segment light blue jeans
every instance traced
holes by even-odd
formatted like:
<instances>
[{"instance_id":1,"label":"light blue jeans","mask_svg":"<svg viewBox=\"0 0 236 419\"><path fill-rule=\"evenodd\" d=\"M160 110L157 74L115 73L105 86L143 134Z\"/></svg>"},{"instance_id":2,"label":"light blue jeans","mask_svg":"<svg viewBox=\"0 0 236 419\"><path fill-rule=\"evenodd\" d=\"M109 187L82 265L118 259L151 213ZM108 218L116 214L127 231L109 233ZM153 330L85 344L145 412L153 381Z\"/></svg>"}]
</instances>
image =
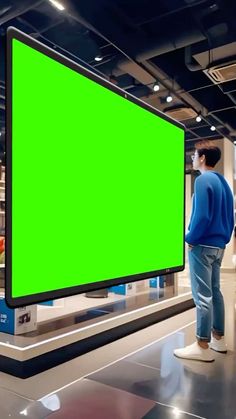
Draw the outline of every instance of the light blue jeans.
<instances>
[{"instance_id":1,"label":"light blue jeans","mask_svg":"<svg viewBox=\"0 0 236 419\"><path fill-rule=\"evenodd\" d=\"M224 249L219 249L210 247L206 247L201 245L197 245L192 248L189 248L188 254L190 274L192 291L194 302L196 306L197 316L197 322L196 335L199 340L210 342L212 329L220 336L224 336L224 325L225 317L224 302L222 294L220 290L220 268L224 253Z\"/></svg>"}]
</instances>

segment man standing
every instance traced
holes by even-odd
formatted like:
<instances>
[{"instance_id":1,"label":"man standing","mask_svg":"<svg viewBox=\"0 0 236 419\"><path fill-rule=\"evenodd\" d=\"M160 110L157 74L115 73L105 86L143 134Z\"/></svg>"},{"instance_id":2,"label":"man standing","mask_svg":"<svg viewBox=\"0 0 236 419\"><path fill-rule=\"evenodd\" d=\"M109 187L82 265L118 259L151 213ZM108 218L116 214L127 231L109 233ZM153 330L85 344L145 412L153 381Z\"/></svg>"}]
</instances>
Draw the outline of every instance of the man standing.
<instances>
[{"instance_id":1,"label":"man standing","mask_svg":"<svg viewBox=\"0 0 236 419\"><path fill-rule=\"evenodd\" d=\"M174 355L180 358L210 362L214 361L214 353L210 349L223 353L227 353L227 349L224 338L224 302L222 294L220 290L220 268L226 245L230 240L234 226L234 205L232 192L228 184L223 176L213 170L216 163L220 160L221 152L219 148L209 141L201 141L195 145L195 153L192 157L194 170L198 170L202 173L195 181L192 212L189 227L185 239L189 246L188 253L189 264L192 292L197 314L196 342L184 348L174 350Z\"/></svg>"}]
</instances>

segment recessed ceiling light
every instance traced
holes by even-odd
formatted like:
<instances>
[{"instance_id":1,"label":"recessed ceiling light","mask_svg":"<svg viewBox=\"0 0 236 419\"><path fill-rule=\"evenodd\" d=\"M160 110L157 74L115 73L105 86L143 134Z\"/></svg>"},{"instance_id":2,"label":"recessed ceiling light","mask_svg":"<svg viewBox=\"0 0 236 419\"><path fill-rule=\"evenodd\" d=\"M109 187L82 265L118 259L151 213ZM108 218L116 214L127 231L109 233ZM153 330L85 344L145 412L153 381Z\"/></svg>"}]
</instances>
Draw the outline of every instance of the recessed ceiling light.
<instances>
[{"instance_id":1,"label":"recessed ceiling light","mask_svg":"<svg viewBox=\"0 0 236 419\"><path fill-rule=\"evenodd\" d=\"M103 60L103 57L101 55L97 55L95 58L95 61L99 62Z\"/></svg>"},{"instance_id":2,"label":"recessed ceiling light","mask_svg":"<svg viewBox=\"0 0 236 419\"><path fill-rule=\"evenodd\" d=\"M199 114L196 118L196 122L198 122L198 123L202 121L202 119L200 115Z\"/></svg>"},{"instance_id":3,"label":"recessed ceiling light","mask_svg":"<svg viewBox=\"0 0 236 419\"><path fill-rule=\"evenodd\" d=\"M153 90L156 92L160 90L160 87L158 83L156 81L153 86Z\"/></svg>"},{"instance_id":4,"label":"recessed ceiling light","mask_svg":"<svg viewBox=\"0 0 236 419\"><path fill-rule=\"evenodd\" d=\"M210 131L215 131L216 129L216 128L213 124L210 129L212 130Z\"/></svg>"},{"instance_id":5,"label":"recessed ceiling light","mask_svg":"<svg viewBox=\"0 0 236 419\"><path fill-rule=\"evenodd\" d=\"M168 96L166 98L166 102L168 103L172 102L173 98L170 93L169 95L168 93Z\"/></svg>"},{"instance_id":6,"label":"recessed ceiling light","mask_svg":"<svg viewBox=\"0 0 236 419\"><path fill-rule=\"evenodd\" d=\"M59 2L55 0L49 0L52 5L54 5L57 9L61 11L65 10L65 7Z\"/></svg>"}]
</instances>

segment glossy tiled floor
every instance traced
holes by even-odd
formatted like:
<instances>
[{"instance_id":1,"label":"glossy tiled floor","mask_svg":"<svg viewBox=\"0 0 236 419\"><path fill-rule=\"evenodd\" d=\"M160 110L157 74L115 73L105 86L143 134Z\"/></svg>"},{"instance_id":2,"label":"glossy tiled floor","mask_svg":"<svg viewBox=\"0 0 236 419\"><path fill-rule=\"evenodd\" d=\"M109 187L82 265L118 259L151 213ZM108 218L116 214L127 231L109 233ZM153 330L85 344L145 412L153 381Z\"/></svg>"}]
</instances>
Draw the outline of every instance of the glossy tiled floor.
<instances>
[{"instance_id":1,"label":"glossy tiled floor","mask_svg":"<svg viewBox=\"0 0 236 419\"><path fill-rule=\"evenodd\" d=\"M29 380L11 379L16 381L17 385L13 393L5 380L5 385L8 389L4 388L4 374L1 375L0 396L0 419L28 417L34 419L50 418L55 419L147 419L192 418L197 417L211 419L236 419L236 352L229 351L227 355L216 354L216 361L211 364L179 360L173 356L173 349L193 341L195 325L191 320L194 318L194 309L180 315L127 337L90 353L87 359L96 366L96 356L104 356L109 364L109 350L122 354L122 345L129 347L129 354L105 367L84 376L79 375L79 367L77 372L78 378L65 386L41 397L27 397L27 387L30 395L29 387L46 384L46 380L56 380L59 375L68 373L66 364L57 367ZM81 366L85 358L81 357L76 360L73 365ZM176 331L169 333L169 328L171 323L176 325ZM185 318L185 327L179 328L180 321L184 322ZM131 351L135 349L134 340L139 348L135 353ZM161 339L158 334L160 328L163 332ZM148 342L147 337L150 332L152 339ZM140 345L140 340L144 342L145 346ZM188 326L187 320L192 322Z\"/></svg>"},{"instance_id":2,"label":"glossy tiled floor","mask_svg":"<svg viewBox=\"0 0 236 419\"><path fill-rule=\"evenodd\" d=\"M191 361L185 361L177 359L173 356L173 349L184 345L193 339L193 325L152 345L125 359L90 376L89 378L98 382L115 387L148 399L153 400L164 405L172 407L172 416L170 412L159 417L176 417L175 412L187 412L189 414L207 418L218 419L228 418L232 419L236 417L236 402L235 398L236 390L236 354L231 352L226 355L216 354L216 359L215 363L207 364ZM185 417L185 415L179 413L179 417Z\"/></svg>"}]
</instances>

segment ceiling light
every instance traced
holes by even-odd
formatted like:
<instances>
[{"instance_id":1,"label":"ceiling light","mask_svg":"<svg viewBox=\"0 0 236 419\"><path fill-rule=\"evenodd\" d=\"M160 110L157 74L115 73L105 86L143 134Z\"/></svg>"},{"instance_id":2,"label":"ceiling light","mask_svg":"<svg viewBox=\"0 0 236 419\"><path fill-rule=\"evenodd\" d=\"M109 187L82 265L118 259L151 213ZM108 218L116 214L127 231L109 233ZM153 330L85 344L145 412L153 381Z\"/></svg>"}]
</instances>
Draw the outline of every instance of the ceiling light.
<instances>
[{"instance_id":1,"label":"ceiling light","mask_svg":"<svg viewBox=\"0 0 236 419\"><path fill-rule=\"evenodd\" d=\"M169 95L168 93L168 96L166 98L166 102L168 103L172 102L173 98L170 93Z\"/></svg>"},{"instance_id":2,"label":"ceiling light","mask_svg":"<svg viewBox=\"0 0 236 419\"><path fill-rule=\"evenodd\" d=\"M97 55L95 58L95 61L99 62L103 60L103 57L101 55Z\"/></svg>"},{"instance_id":3,"label":"ceiling light","mask_svg":"<svg viewBox=\"0 0 236 419\"><path fill-rule=\"evenodd\" d=\"M156 81L153 86L153 90L156 92L160 90L160 87L158 83Z\"/></svg>"},{"instance_id":4,"label":"ceiling light","mask_svg":"<svg viewBox=\"0 0 236 419\"><path fill-rule=\"evenodd\" d=\"M202 119L200 115L199 114L196 118L196 122L198 122L198 123L202 121Z\"/></svg>"},{"instance_id":5,"label":"ceiling light","mask_svg":"<svg viewBox=\"0 0 236 419\"><path fill-rule=\"evenodd\" d=\"M213 124L210 129L212 130L210 131L215 131L216 129L216 128Z\"/></svg>"},{"instance_id":6,"label":"ceiling light","mask_svg":"<svg viewBox=\"0 0 236 419\"><path fill-rule=\"evenodd\" d=\"M236 141L234 141L235 146L236 145Z\"/></svg>"},{"instance_id":7,"label":"ceiling light","mask_svg":"<svg viewBox=\"0 0 236 419\"><path fill-rule=\"evenodd\" d=\"M51 4L52 3L58 10L62 11L65 10L65 7L59 2L55 0L49 0Z\"/></svg>"},{"instance_id":8,"label":"ceiling light","mask_svg":"<svg viewBox=\"0 0 236 419\"><path fill-rule=\"evenodd\" d=\"M0 133L0 137L2 135L1 131Z\"/></svg>"}]
</instances>

